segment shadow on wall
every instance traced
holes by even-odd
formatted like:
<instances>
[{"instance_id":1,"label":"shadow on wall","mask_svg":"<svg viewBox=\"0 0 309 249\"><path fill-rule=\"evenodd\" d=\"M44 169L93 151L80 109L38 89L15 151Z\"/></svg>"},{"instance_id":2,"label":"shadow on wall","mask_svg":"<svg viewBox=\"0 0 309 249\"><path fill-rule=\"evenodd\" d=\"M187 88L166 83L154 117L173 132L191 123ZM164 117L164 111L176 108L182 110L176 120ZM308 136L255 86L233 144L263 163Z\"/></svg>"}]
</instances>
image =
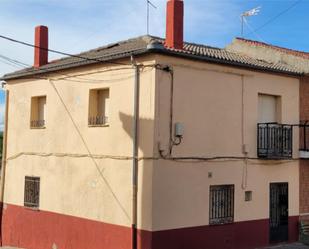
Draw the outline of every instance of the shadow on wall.
<instances>
[{"instance_id":1,"label":"shadow on wall","mask_svg":"<svg viewBox=\"0 0 309 249\"><path fill-rule=\"evenodd\" d=\"M153 133L154 127L154 120L152 119L143 118L139 118L139 149L139 157L143 156L144 157L153 157L153 145L154 131ZM120 112L119 115L120 120L122 123L123 128L128 135L130 136L132 140L132 145L133 143L133 123L134 121L133 116Z\"/></svg>"},{"instance_id":2,"label":"shadow on wall","mask_svg":"<svg viewBox=\"0 0 309 249\"><path fill-rule=\"evenodd\" d=\"M126 113L119 112L119 117L122 124L122 126L125 131L132 139L132 144L133 142L133 116L125 114Z\"/></svg>"}]
</instances>

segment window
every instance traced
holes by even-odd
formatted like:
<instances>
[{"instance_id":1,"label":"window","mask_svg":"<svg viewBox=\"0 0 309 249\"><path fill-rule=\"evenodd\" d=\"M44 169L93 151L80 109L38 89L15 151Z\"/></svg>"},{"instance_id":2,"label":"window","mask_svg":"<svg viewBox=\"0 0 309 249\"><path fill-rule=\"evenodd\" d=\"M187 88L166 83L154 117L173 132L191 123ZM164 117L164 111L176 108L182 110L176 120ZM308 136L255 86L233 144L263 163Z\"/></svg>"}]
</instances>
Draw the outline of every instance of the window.
<instances>
[{"instance_id":1,"label":"window","mask_svg":"<svg viewBox=\"0 0 309 249\"><path fill-rule=\"evenodd\" d=\"M90 90L89 99L89 112L88 125L91 126L104 126L108 124L109 112L109 89L92 89L94 90Z\"/></svg>"},{"instance_id":2,"label":"window","mask_svg":"<svg viewBox=\"0 0 309 249\"><path fill-rule=\"evenodd\" d=\"M268 123L279 122L281 109L281 98L278 96L273 95L259 94L258 97L258 117L259 123Z\"/></svg>"},{"instance_id":3,"label":"window","mask_svg":"<svg viewBox=\"0 0 309 249\"><path fill-rule=\"evenodd\" d=\"M24 206L27 207L35 208L39 208L39 203L40 185L40 178L38 177L27 177L26 175L25 179L24 198Z\"/></svg>"},{"instance_id":4,"label":"window","mask_svg":"<svg viewBox=\"0 0 309 249\"><path fill-rule=\"evenodd\" d=\"M32 97L31 102L31 120L30 124L31 128L43 128L45 127L46 109L46 96L42 96L38 97Z\"/></svg>"},{"instance_id":5,"label":"window","mask_svg":"<svg viewBox=\"0 0 309 249\"><path fill-rule=\"evenodd\" d=\"M210 225L221 224L232 223L234 220L234 185L219 185L217 186L210 186L210 218L209 223Z\"/></svg>"},{"instance_id":6,"label":"window","mask_svg":"<svg viewBox=\"0 0 309 249\"><path fill-rule=\"evenodd\" d=\"M245 200L246 202L251 201L252 201L252 191L245 191Z\"/></svg>"}]
</instances>

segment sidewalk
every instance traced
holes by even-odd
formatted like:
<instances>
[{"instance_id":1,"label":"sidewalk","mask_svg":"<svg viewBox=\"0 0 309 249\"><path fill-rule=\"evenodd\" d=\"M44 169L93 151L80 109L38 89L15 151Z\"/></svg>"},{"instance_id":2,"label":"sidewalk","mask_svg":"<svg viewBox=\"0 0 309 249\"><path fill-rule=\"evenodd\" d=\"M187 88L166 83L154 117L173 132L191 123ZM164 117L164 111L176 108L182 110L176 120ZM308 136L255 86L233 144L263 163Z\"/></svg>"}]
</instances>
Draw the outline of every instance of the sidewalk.
<instances>
[{"instance_id":1,"label":"sidewalk","mask_svg":"<svg viewBox=\"0 0 309 249\"><path fill-rule=\"evenodd\" d=\"M304 245L300 243L295 243L291 244L279 245L271 247L261 248L259 249L309 249L309 246Z\"/></svg>"}]
</instances>

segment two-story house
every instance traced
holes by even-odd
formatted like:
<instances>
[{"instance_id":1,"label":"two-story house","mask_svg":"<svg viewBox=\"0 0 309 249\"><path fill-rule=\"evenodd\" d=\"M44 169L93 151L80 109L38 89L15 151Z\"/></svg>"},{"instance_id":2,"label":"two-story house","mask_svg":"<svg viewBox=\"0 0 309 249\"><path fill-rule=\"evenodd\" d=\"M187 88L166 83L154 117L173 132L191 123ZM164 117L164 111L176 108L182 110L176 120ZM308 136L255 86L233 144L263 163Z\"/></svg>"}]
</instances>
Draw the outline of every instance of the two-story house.
<instances>
[{"instance_id":1,"label":"two-story house","mask_svg":"<svg viewBox=\"0 0 309 249\"><path fill-rule=\"evenodd\" d=\"M169 0L167 4L167 27L165 39L149 36L140 37L116 43L55 61L48 62L48 29L42 25L36 28L34 67L5 75L6 104L5 144L1 180L2 216L1 237L2 245L36 249L126 249L131 248L154 249L193 249L256 248L283 241L296 241L298 237L299 203L299 99L299 90L302 71L285 63L273 63L226 50L183 41L183 0Z\"/></svg>"}]
</instances>

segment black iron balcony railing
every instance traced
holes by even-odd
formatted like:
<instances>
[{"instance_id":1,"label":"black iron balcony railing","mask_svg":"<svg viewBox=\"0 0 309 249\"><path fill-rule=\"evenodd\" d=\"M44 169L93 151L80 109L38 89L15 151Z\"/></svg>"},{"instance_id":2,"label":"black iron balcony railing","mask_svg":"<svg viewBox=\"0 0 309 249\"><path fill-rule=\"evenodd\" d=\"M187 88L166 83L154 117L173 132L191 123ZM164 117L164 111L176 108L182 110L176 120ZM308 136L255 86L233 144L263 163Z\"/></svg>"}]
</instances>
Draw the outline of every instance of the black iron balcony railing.
<instances>
[{"instance_id":1,"label":"black iron balcony railing","mask_svg":"<svg viewBox=\"0 0 309 249\"><path fill-rule=\"evenodd\" d=\"M98 126L107 125L108 123L108 117L104 116L96 116L92 117L89 117L88 121L88 125L93 126Z\"/></svg>"},{"instance_id":2,"label":"black iron balcony railing","mask_svg":"<svg viewBox=\"0 0 309 249\"><path fill-rule=\"evenodd\" d=\"M293 138L293 125L280 124L276 123L259 123L257 127L257 149L258 157L262 158L273 159L281 159L292 158Z\"/></svg>"},{"instance_id":3,"label":"black iron balcony railing","mask_svg":"<svg viewBox=\"0 0 309 249\"><path fill-rule=\"evenodd\" d=\"M45 120L32 120L30 123L31 128L41 128L45 127Z\"/></svg>"}]
</instances>

